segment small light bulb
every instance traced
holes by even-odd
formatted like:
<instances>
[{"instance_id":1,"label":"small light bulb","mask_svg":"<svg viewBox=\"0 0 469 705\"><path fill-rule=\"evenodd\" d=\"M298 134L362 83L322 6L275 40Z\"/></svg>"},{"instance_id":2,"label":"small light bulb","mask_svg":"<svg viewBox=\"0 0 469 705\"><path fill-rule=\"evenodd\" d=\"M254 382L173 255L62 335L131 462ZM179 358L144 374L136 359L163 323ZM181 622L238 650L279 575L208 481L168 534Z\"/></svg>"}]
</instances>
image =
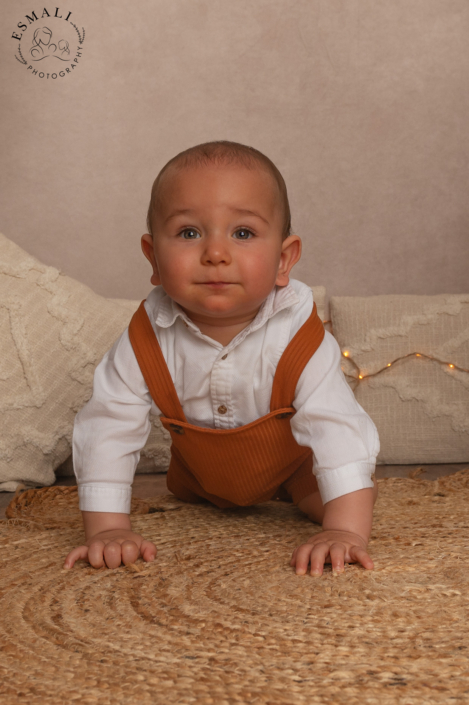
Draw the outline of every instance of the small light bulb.
<instances>
[{"instance_id":1,"label":"small light bulb","mask_svg":"<svg viewBox=\"0 0 469 705\"><path fill-rule=\"evenodd\" d=\"M343 354L346 358L347 357L349 356L349 352L348 351L344 351Z\"/></svg>"},{"instance_id":2,"label":"small light bulb","mask_svg":"<svg viewBox=\"0 0 469 705\"><path fill-rule=\"evenodd\" d=\"M449 364L450 369L451 368L454 368L454 365L453 364Z\"/></svg>"},{"instance_id":3,"label":"small light bulb","mask_svg":"<svg viewBox=\"0 0 469 705\"><path fill-rule=\"evenodd\" d=\"M363 376L361 375L359 375L359 379L363 379Z\"/></svg>"},{"instance_id":4,"label":"small light bulb","mask_svg":"<svg viewBox=\"0 0 469 705\"><path fill-rule=\"evenodd\" d=\"M416 355L417 357L421 357L421 355L417 353Z\"/></svg>"},{"instance_id":5,"label":"small light bulb","mask_svg":"<svg viewBox=\"0 0 469 705\"><path fill-rule=\"evenodd\" d=\"M388 362L387 367L390 367L391 365L391 363L389 363Z\"/></svg>"}]
</instances>

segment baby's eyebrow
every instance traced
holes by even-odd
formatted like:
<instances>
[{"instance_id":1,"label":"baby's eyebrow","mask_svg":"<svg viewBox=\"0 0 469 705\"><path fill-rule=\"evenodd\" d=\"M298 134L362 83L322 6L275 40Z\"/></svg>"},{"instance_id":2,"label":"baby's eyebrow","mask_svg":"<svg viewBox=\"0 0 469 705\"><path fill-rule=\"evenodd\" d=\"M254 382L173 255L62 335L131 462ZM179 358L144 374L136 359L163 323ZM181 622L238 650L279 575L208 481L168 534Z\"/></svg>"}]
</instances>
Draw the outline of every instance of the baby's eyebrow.
<instances>
[{"instance_id":1,"label":"baby's eyebrow","mask_svg":"<svg viewBox=\"0 0 469 705\"><path fill-rule=\"evenodd\" d=\"M231 210L242 215L250 215L256 217L268 224L270 223L262 216L258 213L254 211L248 209L238 208L233 207ZM172 219L181 215L189 215L195 212L194 209L177 209L170 214L164 221L165 223Z\"/></svg>"},{"instance_id":2,"label":"baby's eyebrow","mask_svg":"<svg viewBox=\"0 0 469 705\"><path fill-rule=\"evenodd\" d=\"M167 222L173 218L178 216L181 215L185 215L193 213L195 211L192 209L179 209L175 211L174 211L166 218L164 222Z\"/></svg>"},{"instance_id":3,"label":"baby's eyebrow","mask_svg":"<svg viewBox=\"0 0 469 705\"><path fill-rule=\"evenodd\" d=\"M232 208L235 212L246 215L251 215L260 219L264 221L265 223L269 224L267 220L262 216L258 213L254 211L248 209Z\"/></svg>"}]
</instances>

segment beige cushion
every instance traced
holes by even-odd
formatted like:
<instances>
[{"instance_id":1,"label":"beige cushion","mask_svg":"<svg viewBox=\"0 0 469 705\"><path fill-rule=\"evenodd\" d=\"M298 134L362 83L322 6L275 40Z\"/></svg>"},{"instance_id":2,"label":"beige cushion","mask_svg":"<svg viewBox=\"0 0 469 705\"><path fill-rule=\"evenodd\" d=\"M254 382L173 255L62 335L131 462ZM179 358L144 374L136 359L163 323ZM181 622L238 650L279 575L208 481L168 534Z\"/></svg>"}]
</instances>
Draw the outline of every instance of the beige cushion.
<instances>
[{"instance_id":1,"label":"beige cushion","mask_svg":"<svg viewBox=\"0 0 469 705\"><path fill-rule=\"evenodd\" d=\"M56 269L42 264L4 236L0 234L0 490L13 491L19 485L49 485L55 481L54 471L70 454L74 415L91 396L94 367L128 324L135 305L117 303L99 296L84 285L61 273ZM156 427L143 451L158 463L167 465L169 458L168 441L164 439L163 429Z\"/></svg>"},{"instance_id":2,"label":"beige cushion","mask_svg":"<svg viewBox=\"0 0 469 705\"><path fill-rule=\"evenodd\" d=\"M469 462L469 372L458 371L457 366L469 371L469 294L428 296L390 295L367 297L333 297L330 302L333 332L343 352L349 352L349 358L343 358L343 369L358 401L376 423L382 447L377 461L382 464L443 463ZM428 358L435 358L444 362L454 364L454 368ZM365 377L362 381L357 378L359 373Z\"/></svg>"}]
</instances>

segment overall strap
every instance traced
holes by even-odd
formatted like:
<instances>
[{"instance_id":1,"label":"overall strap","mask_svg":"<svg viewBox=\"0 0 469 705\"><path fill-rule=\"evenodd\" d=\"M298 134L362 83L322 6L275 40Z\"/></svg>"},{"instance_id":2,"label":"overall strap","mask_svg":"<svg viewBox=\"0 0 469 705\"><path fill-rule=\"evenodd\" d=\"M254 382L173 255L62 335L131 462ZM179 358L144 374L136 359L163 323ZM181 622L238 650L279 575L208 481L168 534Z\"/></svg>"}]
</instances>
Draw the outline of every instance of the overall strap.
<instances>
[{"instance_id":1,"label":"overall strap","mask_svg":"<svg viewBox=\"0 0 469 705\"><path fill-rule=\"evenodd\" d=\"M152 325L142 301L138 309L132 318L129 327L129 338L141 371L153 400L165 417L172 419L187 422L173 382Z\"/></svg>"},{"instance_id":2,"label":"overall strap","mask_svg":"<svg viewBox=\"0 0 469 705\"><path fill-rule=\"evenodd\" d=\"M314 303L311 315L292 339L284 351L277 366L274 379L270 405L270 411L291 407L298 381L304 368L323 340L325 333L323 324L317 313L316 303Z\"/></svg>"}]
</instances>

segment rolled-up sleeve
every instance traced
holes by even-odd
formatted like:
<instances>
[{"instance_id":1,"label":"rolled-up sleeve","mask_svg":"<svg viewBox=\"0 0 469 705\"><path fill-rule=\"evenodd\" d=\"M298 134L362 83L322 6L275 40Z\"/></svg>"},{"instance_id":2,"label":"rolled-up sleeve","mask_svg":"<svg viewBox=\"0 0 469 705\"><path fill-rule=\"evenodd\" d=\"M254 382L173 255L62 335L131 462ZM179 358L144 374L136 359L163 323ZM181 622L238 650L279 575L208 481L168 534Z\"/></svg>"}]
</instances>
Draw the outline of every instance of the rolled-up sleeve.
<instances>
[{"instance_id":1,"label":"rolled-up sleeve","mask_svg":"<svg viewBox=\"0 0 469 705\"><path fill-rule=\"evenodd\" d=\"M326 331L324 340L303 371L298 383L294 403L296 412L291 421L292 432L298 444L311 448L313 452L313 471L316 477L323 503L357 490L374 487L372 479L380 446L377 430L372 420L356 400L341 370L341 353L337 342L330 333Z\"/></svg>"},{"instance_id":2,"label":"rolled-up sleeve","mask_svg":"<svg viewBox=\"0 0 469 705\"><path fill-rule=\"evenodd\" d=\"M73 463L78 485L80 509L86 511L130 513L131 487L136 467L140 457L140 451L145 444L151 428L149 417L152 401L132 349L126 330L95 369L92 397L76 416L73 435Z\"/></svg>"}]
</instances>

